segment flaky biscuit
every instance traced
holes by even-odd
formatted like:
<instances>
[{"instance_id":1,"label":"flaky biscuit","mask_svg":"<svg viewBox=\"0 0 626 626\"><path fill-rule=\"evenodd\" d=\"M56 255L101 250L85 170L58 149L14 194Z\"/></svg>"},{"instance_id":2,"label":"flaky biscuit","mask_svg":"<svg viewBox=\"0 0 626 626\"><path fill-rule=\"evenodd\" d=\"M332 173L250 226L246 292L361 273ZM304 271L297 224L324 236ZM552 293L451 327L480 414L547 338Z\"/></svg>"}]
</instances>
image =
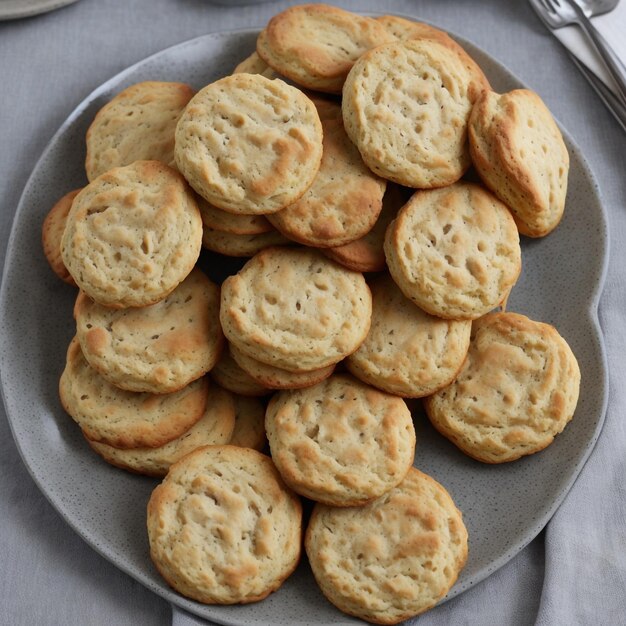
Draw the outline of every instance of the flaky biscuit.
<instances>
[{"instance_id":1,"label":"flaky biscuit","mask_svg":"<svg viewBox=\"0 0 626 626\"><path fill-rule=\"evenodd\" d=\"M323 131L323 152L320 168L311 186L299 200L274 214L268 216L269 221L283 234L290 239L309 246L324 248L342 245L360 238L372 229L381 211L386 182L371 172L363 162L358 150L350 140L344 130L340 104L314 100L321 118Z\"/></svg>"},{"instance_id":2,"label":"flaky biscuit","mask_svg":"<svg viewBox=\"0 0 626 626\"><path fill-rule=\"evenodd\" d=\"M440 187L457 181L471 164L467 142L467 122L473 103L483 89L487 88L483 74L475 72L448 44L436 39L413 39L386 44L367 52L355 63L344 85L342 106L345 128L350 138L357 146L366 164L378 175L409 187L420 188Z\"/></svg>"},{"instance_id":3,"label":"flaky biscuit","mask_svg":"<svg viewBox=\"0 0 626 626\"><path fill-rule=\"evenodd\" d=\"M101 174L115 167L127 165L138 160L157 160L174 167L174 135L177 122L183 110L195 93L189 85L173 82L146 81L132 85L116 95L99 110L87 132L86 139L86 156L85 167L88 180L91 181Z\"/></svg>"},{"instance_id":4,"label":"flaky biscuit","mask_svg":"<svg viewBox=\"0 0 626 626\"><path fill-rule=\"evenodd\" d=\"M261 400L253 397L247 397L234 394L235 406L235 426L229 444L235 446L252 448L259 451L263 450L267 442L265 431L265 407Z\"/></svg>"},{"instance_id":5,"label":"flaky biscuit","mask_svg":"<svg viewBox=\"0 0 626 626\"><path fill-rule=\"evenodd\" d=\"M456 580L467 559L468 535L460 513L443 485L412 467L403 482L381 497L362 507L339 508L316 504L306 532L305 547L316 581L327 599L344 612L373 623L395 624L427 610L444 597Z\"/></svg>"},{"instance_id":6,"label":"flaky biscuit","mask_svg":"<svg viewBox=\"0 0 626 626\"><path fill-rule=\"evenodd\" d=\"M294 243L272 227L270 231L257 234L234 234L214 229L205 225L203 229L202 242L203 247L214 252L228 256L237 257L251 257L263 249L274 246L290 245Z\"/></svg>"},{"instance_id":7,"label":"flaky biscuit","mask_svg":"<svg viewBox=\"0 0 626 626\"><path fill-rule=\"evenodd\" d=\"M405 202L406 198L402 189L393 183L388 183L383 200L382 209L376 222L370 231L362 237L356 240L338 247L326 248L322 250L326 256L346 267L353 270L363 272L378 272L386 269L386 261L384 253L384 239L387 228Z\"/></svg>"},{"instance_id":8,"label":"flaky biscuit","mask_svg":"<svg viewBox=\"0 0 626 626\"><path fill-rule=\"evenodd\" d=\"M110 464L125 470L150 476L161 477L166 475L171 465L197 448L205 446L226 444L230 442L235 427L235 404L232 394L215 386L210 389L204 415L187 431L177 438L161 446L153 448L139 448L119 449L100 442L92 441L86 437L88 443L92 449Z\"/></svg>"},{"instance_id":9,"label":"flaky biscuit","mask_svg":"<svg viewBox=\"0 0 626 626\"><path fill-rule=\"evenodd\" d=\"M299 499L285 487L270 458L252 449L232 446L209 446L194 451L173 465L165 479L152 493L147 508L147 524L151 558L162 577L178 592L197 601L209 604L229 604L254 602L262 599L277 589L296 567L301 551L302 509Z\"/></svg>"},{"instance_id":10,"label":"flaky biscuit","mask_svg":"<svg viewBox=\"0 0 626 626\"><path fill-rule=\"evenodd\" d=\"M171 168L157 161L137 161L130 165L109 170L87 185L74 199L62 240L61 251L64 263L79 287L92 299L105 306L120 308L153 304L168 295L189 273L194 266L200 253L202 234L202 222L194 196L181 175Z\"/></svg>"},{"instance_id":11,"label":"flaky biscuit","mask_svg":"<svg viewBox=\"0 0 626 626\"><path fill-rule=\"evenodd\" d=\"M415 434L411 414L404 401L396 396L379 391L346 375L334 375L320 384L300 390L282 391L274 395L268 406L266 414L266 429L273 460L286 483L298 493L308 498L334 506L352 506L361 505L387 492L402 480L412 465L415 451Z\"/></svg>"},{"instance_id":12,"label":"flaky biscuit","mask_svg":"<svg viewBox=\"0 0 626 626\"><path fill-rule=\"evenodd\" d=\"M271 389L297 389L311 386L318 383L327 378L332 374L335 368L334 364L323 368L309 371L294 372L275 367L261 362L251 357L243 352L234 345L231 344L230 349L231 355L238 365L255 380L262 385Z\"/></svg>"},{"instance_id":13,"label":"flaky biscuit","mask_svg":"<svg viewBox=\"0 0 626 626\"><path fill-rule=\"evenodd\" d=\"M312 248L268 248L255 255L237 274L226 279L222 286L220 317L225 336L243 352L260 361L290 371L319 369L335 363L358 348L368 332L371 318L371 294L362 275L347 269L331 261Z\"/></svg>"},{"instance_id":14,"label":"flaky biscuit","mask_svg":"<svg viewBox=\"0 0 626 626\"><path fill-rule=\"evenodd\" d=\"M416 192L388 228L385 240L385 253L390 273L406 297L430 314L449 319L474 319L486 314L505 300L521 272L521 252L517 228L506 206L489 192L476 184L461 182L441 189Z\"/></svg>"},{"instance_id":15,"label":"flaky biscuit","mask_svg":"<svg viewBox=\"0 0 626 626\"><path fill-rule=\"evenodd\" d=\"M78 338L85 358L106 380L119 387L130 391L158 393L172 393L207 373L217 362L225 342L219 320L220 289L198 269L194 269L164 300L147 307L125 309L112 309L98 304L80 292L74 308Z\"/></svg>"},{"instance_id":16,"label":"flaky biscuit","mask_svg":"<svg viewBox=\"0 0 626 626\"><path fill-rule=\"evenodd\" d=\"M74 337L68 349L66 366L60 380L59 389L61 402L65 410L78 424L90 440L121 448L158 447L180 436L195 424L202 416L206 407L209 385L205 378L198 379L186 387L171 394L158 394L138 393L122 390L109 383L90 367L83 355L78 340Z\"/></svg>"},{"instance_id":17,"label":"flaky biscuit","mask_svg":"<svg viewBox=\"0 0 626 626\"><path fill-rule=\"evenodd\" d=\"M269 394L272 390L258 382L239 366L232 356L228 347L223 351L220 359L210 373L212 379L220 386L236 394L244 396L261 396Z\"/></svg>"},{"instance_id":18,"label":"flaky biscuit","mask_svg":"<svg viewBox=\"0 0 626 626\"><path fill-rule=\"evenodd\" d=\"M239 73L260 74L270 79L276 78L278 75L255 51L235 67L233 74Z\"/></svg>"},{"instance_id":19,"label":"flaky biscuit","mask_svg":"<svg viewBox=\"0 0 626 626\"><path fill-rule=\"evenodd\" d=\"M256 235L271 232L274 228L264 215L257 215L233 214L213 206L198 196L198 205L204 226L209 228L215 230L236 235Z\"/></svg>"},{"instance_id":20,"label":"flaky biscuit","mask_svg":"<svg viewBox=\"0 0 626 626\"><path fill-rule=\"evenodd\" d=\"M537 94L526 89L519 89L501 95L486 91L474 106L469 125L470 149L475 167L484 182L511 210L521 233L532 237L545 236L555 228L560 221L564 211L569 167L569 155L559 129L550 112Z\"/></svg>"},{"instance_id":21,"label":"flaky biscuit","mask_svg":"<svg viewBox=\"0 0 626 626\"><path fill-rule=\"evenodd\" d=\"M65 282L75 286L75 282L71 275L66 268L61 255L61 241L66 225L67 217L69 213L74 199L81 189L76 189L66 194L56 202L44 220L42 228L42 245L45 256L51 268L58 277Z\"/></svg>"},{"instance_id":22,"label":"flaky biscuit","mask_svg":"<svg viewBox=\"0 0 626 626\"><path fill-rule=\"evenodd\" d=\"M371 18L357 15L341 9L323 4L306 4L288 8L272 18L257 40L257 54L275 70L300 85L318 91L334 93L340 93L347 74L354 63L366 50L392 40L384 27Z\"/></svg>"},{"instance_id":23,"label":"flaky biscuit","mask_svg":"<svg viewBox=\"0 0 626 626\"><path fill-rule=\"evenodd\" d=\"M525 316L514 313L494 313L475 321L467 359L457 378L452 384L426 399L425 404L428 415L435 428L471 457L487 463L509 462L544 449L564 428L573 416L579 395L580 372L576 358L567 343L551 325L531 320Z\"/></svg>"},{"instance_id":24,"label":"flaky biscuit","mask_svg":"<svg viewBox=\"0 0 626 626\"><path fill-rule=\"evenodd\" d=\"M177 166L198 194L217 207L234 213L263 214L275 212L296 201L311 184L319 168L322 154L322 128L315 106L302 92L279 79L271 80L260 75L243 73L228 76L206 86L189 103L177 124L175 155Z\"/></svg>"},{"instance_id":25,"label":"flaky biscuit","mask_svg":"<svg viewBox=\"0 0 626 626\"><path fill-rule=\"evenodd\" d=\"M373 300L372 323L368 335L357 351L345 359L350 372L363 381L385 391L404 397L424 397L451 383L463 364L468 351L471 329L471 321L446 320L429 315L406 298L390 277L385 274L370 284Z\"/></svg>"}]
</instances>

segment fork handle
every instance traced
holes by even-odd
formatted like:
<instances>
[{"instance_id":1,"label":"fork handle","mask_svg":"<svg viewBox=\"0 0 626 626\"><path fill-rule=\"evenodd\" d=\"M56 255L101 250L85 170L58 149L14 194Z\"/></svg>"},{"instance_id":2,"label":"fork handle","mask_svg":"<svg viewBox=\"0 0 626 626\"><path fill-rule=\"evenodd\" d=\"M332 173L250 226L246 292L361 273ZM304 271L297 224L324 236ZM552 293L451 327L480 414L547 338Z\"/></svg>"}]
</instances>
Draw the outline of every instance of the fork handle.
<instances>
[{"instance_id":1,"label":"fork handle","mask_svg":"<svg viewBox=\"0 0 626 626\"><path fill-rule=\"evenodd\" d=\"M567 0L576 12L578 17L578 23L583 30L592 41L597 49L614 80L618 89L618 93L621 101L626 107L626 73L623 66L617 61L614 53L611 48L584 13L575 0Z\"/></svg>"}]
</instances>

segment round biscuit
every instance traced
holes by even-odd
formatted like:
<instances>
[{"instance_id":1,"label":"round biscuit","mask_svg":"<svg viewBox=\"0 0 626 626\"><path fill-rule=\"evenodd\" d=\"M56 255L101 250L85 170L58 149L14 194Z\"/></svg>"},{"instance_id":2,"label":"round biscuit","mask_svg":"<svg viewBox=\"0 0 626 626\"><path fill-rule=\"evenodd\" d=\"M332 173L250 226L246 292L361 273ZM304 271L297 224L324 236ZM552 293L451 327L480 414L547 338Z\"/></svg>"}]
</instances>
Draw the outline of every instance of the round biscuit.
<instances>
[{"instance_id":1,"label":"round biscuit","mask_svg":"<svg viewBox=\"0 0 626 626\"><path fill-rule=\"evenodd\" d=\"M467 142L467 121L474 101L485 87L484 76L473 71L455 49L437 39L412 39L383 45L366 53L355 63L344 85L342 107L346 132L358 148L366 164L378 175L403 185L416 188L430 188L448 185L458 180L471 164Z\"/></svg>"},{"instance_id":2,"label":"round biscuit","mask_svg":"<svg viewBox=\"0 0 626 626\"><path fill-rule=\"evenodd\" d=\"M385 28L374 19L323 4L306 4L291 7L272 17L267 26L260 34L257 41L257 54L273 69L298 84L313 90L332 93L340 93L347 74L354 63L363 53L371 48L393 40L393 36L388 34Z\"/></svg>"},{"instance_id":3,"label":"round biscuit","mask_svg":"<svg viewBox=\"0 0 626 626\"><path fill-rule=\"evenodd\" d=\"M282 391L274 395L266 410L266 430L273 460L286 483L300 495L333 506L358 506L380 496L394 487L403 479L413 462L415 451L415 432L410 411L402 399L375 389L346 375L334 375L320 384L300 390Z\"/></svg>"},{"instance_id":4,"label":"round biscuit","mask_svg":"<svg viewBox=\"0 0 626 626\"><path fill-rule=\"evenodd\" d=\"M153 304L167 296L192 270L200 254L202 235L202 221L194 196L181 175L171 168L157 161L137 161L130 165L109 170L87 185L74 199L61 244L61 252L64 263L78 286L92 299L105 306L120 308Z\"/></svg>"},{"instance_id":5,"label":"round biscuit","mask_svg":"<svg viewBox=\"0 0 626 626\"><path fill-rule=\"evenodd\" d=\"M272 80L258 74L241 73L228 76L206 86L188 104L177 125L175 155L177 166L198 194L217 207L236 214L266 214L275 212L296 201L310 186L319 168L322 155L322 129L318 114L311 100L299 90L278 79Z\"/></svg>"},{"instance_id":6,"label":"round biscuit","mask_svg":"<svg viewBox=\"0 0 626 626\"><path fill-rule=\"evenodd\" d=\"M474 322L468 356L457 378L452 384L426 399L425 406L432 425L466 454L484 463L499 463L511 461L539 451L548 446L573 417L579 394L580 372L577 361L569 345L551 325L531 320L523 315L508 312L490 314Z\"/></svg>"},{"instance_id":7,"label":"round biscuit","mask_svg":"<svg viewBox=\"0 0 626 626\"><path fill-rule=\"evenodd\" d=\"M198 195L197 200L204 227L226 233L237 235L256 235L271 232L274 228L264 215L257 215L233 214L213 206Z\"/></svg>"},{"instance_id":8,"label":"round biscuit","mask_svg":"<svg viewBox=\"0 0 626 626\"><path fill-rule=\"evenodd\" d=\"M255 51L235 67L233 74L239 73L260 74L270 79L276 78L278 75Z\"/></svg>"},{"instance_id":9,"label":"round biscuit","mask_svg":"<svg viewBox=\"0 0 626 626\"><path fill-rule=\"evenodd\" d=\"M170 393L183 387L210 371L218 360L224 345L224 339L219 320L220 290L199 269L195 269L167 297L155 304L142 308L113 309L97 304L80 291L74 309L78 338L85 358L92 367L109 382L127 391L158 393Z\"/></svg>"},{"instance_id":10,"label":"round biscuit","mask_svg":"<svg viewBox=\"0 0 626 626\"><path fill-rule=\"evenodd\" d=\"M240 350L236 346L231 344L230 349L231 355L238 365L255 380L262 385L271 389L297 389L311 386L324 380L332 374L335 368L334 364L323 368L310 371L293 372L272 366L261 362L251 357Z\"/></svg>"},{"instance_id":11,"label":"round biscuit","mask_svg":"<svg viewBox=\"0 0 626 626\"><path fill-rule=\"evenodd\" d=\"M174 135L177 122L182 112L194 94L194 90L189 85L175 82L146 81L132 85L115 96L99 110L87 132L85 169L89 182L105 172L116 167L128 165L137 160L157 160L174 167Z\"/></svg>"},{"instance_id":12,"label":"round biscuit","mask_svg":"<svg viewBox=\"0 0 626 626\"><path fill-rule=\"evenodd\" d=\"M147 526L151 557L157 569L170 586L185 596L206 604L229 604L255 602L275 591L297 566L301 553L302 509L299 499L285 487L270 458L252 449L232 446L207 446L189 454L173 465L163 481L153 492L147 505Z\"/></svg>"},{"instance_id":13,"label":"round biscuit","mask_svg":"<svg viewBox=\"0 0 626 626\"><path fill-rule=\"evenodd\" d=\"M290 371L297 371L318 369L334 364L357 349L368 333L371 317L371 294L362 275L336 264L311 248L267 248L256 255L235 275L227 278L222 285L220 319L226 337L243 352L259 361Z\"/></svg>"},{"instance_id":14,"label":"round biscuit","mask_svg":"<svg viewBox=\"0 0 626 626\"><path fill-rule=\"evenodd\" d=\"M187 431L177 438L161 446L153 448L138 448L120 449L100 442L92 441L86 436L86 439L91 448L108 463L125 470L154 477L161 477L166 475L171 465L197 448L209 445L227 444L231 439L235 424L235 404L232 394L215 386L210 389L205 414Z\"/></svg>"},{"instance_id":15,"label":"round biscuit","mask_svg":"<svg viewBox=\"0 0 626 626\"><path fill-rule=\"evenodd\" d=\"M263 249L274 246L291 245L293 242L285 237L272 226L270 231L257 234L234 234L214 229L206 225L203 227L202 244L203 247L214 252L228 256L237 257L251 257Z\"/></svg>"},{"instance_id":16,"label":"round biscuit","mask_svg":"<svg viewBox=\"0 0 626 626\"><path fill-rule=\"evenodd\" d=\"M305 547L314 576L325 597L343 612L376 624L395 624L427 610L444 597L456 580L467 559L468 535L460 513L443 485L413 467L400 484L376 500L361 507L339 508L316 504L306 532Z\"/></svg>"},{"instance_id":17,"label":"round biscuit","mask_svg":"<svg viewBox=\"0 0 626 626\"><path fill-rule=\"evenodd\" d=\"M158 394L138 393L122 390L109 383L90 367L83 355L78 340L74 337L68 349L66 366L61 376L59 387L60 398L64 409L78 424L89 439L120 448L159 447L179 437L196 423L202 416L206 408L209 386L207 378L198 379L179 391L169 394Z\"/></svg>"},{"instance_id":18,"label":"round biscuit","mask_svg":"<svg viewBox=\"0 0 626 626\"><path fill-rule=\"evenodd\" d=\"M462 182L441 189L416 192L387 229L384 248L390 273L406 297L430 314L447 319L475 319L489 312L507 298L521 271L521 252L517 228L506 206L489 192L476 184Z\"/></svg>"},{"instance_id":19,"label":"round biscuit","mask_svg":"<svg viewBox=\"0 0 626 626\"><path fill-rule=\"evenodd\" d=\"M370 284L373 300L372 322L369 334L358 350L345 359L350 372L359 379L382 390L403 397L415 398L429 395L452 382L461 368L468 351L471 331L471 321L445 320L428 314L408 300L389 276L385 274Z\"/></svg>"},{"instance_id":20,"label":"round biscuit","mask_svg":"<svg viewBox=\"0 0 626 626\"><path fill-rule=\"evenodd\" d=\"M493 92L485 92L475 105L469 123L470 150L476 170L485 183L510 209L521 233L533 237L543 237L555 229L562 217L565 205L569 167L569 155L560 131L551 113L537 94L526 89L518 89L501 95Z\"/></svg>"},{"instance_id":21,"label":"round biscuit","mask_svg":"<svg viewBox=\"0 0 626 626\"><path fill-rule=\"evenodd\" d=\"M239 366L232 356L229 345L222 353L221 357L210 373L211 377L217 384L233 393L241 395L254 397L268 395L272 390L258 382Z\"/></svg>"},{"instance_id":22,"label":"round biscuit","mask_svg":"<svg viewBox=\"0 0 626 626\"><path fill-rule=\"evenodd\" d=\"M69 213L74 199L81 189L76 189L66 194L56 202L45 218L42 227L42 245L45 256L52 270L60 279L69 284L75 286L75 282L71 275L66 268L61 255L61 241L66 225L67 217Z\"/></svg>"}]
</instances>

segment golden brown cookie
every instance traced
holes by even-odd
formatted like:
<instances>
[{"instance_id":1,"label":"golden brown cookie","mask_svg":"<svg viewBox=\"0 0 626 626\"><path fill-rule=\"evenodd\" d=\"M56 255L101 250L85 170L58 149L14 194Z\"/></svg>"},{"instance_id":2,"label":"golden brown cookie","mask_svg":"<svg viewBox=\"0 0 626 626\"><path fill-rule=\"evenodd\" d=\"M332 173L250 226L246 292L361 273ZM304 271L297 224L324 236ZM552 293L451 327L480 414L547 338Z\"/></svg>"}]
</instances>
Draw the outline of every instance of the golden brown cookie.
<instances>
[{"instance_id":1,"label":"golden brown cookie","mask_svg":"<svg viewBox=\"0 0 626 626\"><path fill-rule=\"evenodd\" d=\"M265 387L272 389L296 389L308 387L318 383L327 378L332 374L335 368L334 364L323 368L309 371L294 372L275 367L261 362L247 355L231 343L230 350L231 355L238 365L255 380Z\"/></svg>"},{"instance_id":2,"label":"golden brown cookie","mask_svg":"<svg viewBox=\"0 0 626 626\"><path fill-rule=\"evenodd\" d=\"M210 375L213 380L222 387L236 394L244 396L261 396L269 394L272 390L258 382L239 366L232 356L228 347L223 350L220 360L211 371Z\"/></svg>"},{"instance_id":3,"label":"golden brown cookie","mask_svg":"<svg viewBox=\"0 0 626 626\"><path fill-rule=\"evenodd\" d=\"M61 402L65 410L78 424L89 439L120 448L159 447L179 437L201 419L206 407L209 387L207 379L203 378L172 394L153 394L124 391L106 381L84 359L78 340L74 337L68 349L66 366L60 380L59 390Z\"/></svg>"},{"instance_id":4,"label":"golden brown cookie","mask_svg":"<svg viewBox=\"0 0 626 626\"><path fill-rule=\"evenodd\" d=\"M509 462L544 449L562 431L573 416L579 395L580 373L577 361L568 344L551 325L531 320L525 316L515 313L494 313L474 321L468 356L457 378L452 384L426 399L425 404L428 415L435 428L471 457L487 463Z\"/></svg>"},{"instance_id":5,"label":"golden brown cookie","mask_svg":"<svg viewBox=\"0 0 626 626\"><path fill-rule=\"evenodd\" d=\"M115 167L128 165L137 160L157 160L174 167L174 135L177 122L182 112L194 94L193 89L188 85L175 82L146 81L132 85L116 95L99 110L87 132L86 139L87 154L85 164L87 177L90 182L101 174Z\"/></svg>"},{"instance_id":6,"label":"golden brown cookie","mask_svg":"<svg viewBox=\"0 0 626 626\"><path fill-rule=\"evenodd\" d=\"M202 242L203 247L214 252L228 256L237 257L251 257L263 249L274 246L291 245L294 243L272 227L270 231L257 234L234 234L214 229L205 225L203 229Z\"/></svg>"},{"instance_id":7,"label":"golden brown cookie","mask_svg":"<svg viewBox=\"0 0 626 626\"><path fill-rule=\"evenodd\" d=\"M238 214L266 214L275 212L296 201L310 186L319 168L322 154L322 132L320 120L314 105L302 92L278 79L270 80L258 74L241 73L228 76L206 86L194 97L186 108L177 126L175 155L177 166L198 194L217 207Z\"/></svg>"},{"instance_id":8,"label":"golden brown cookie","mask_svg":"<svg viewBox=\"0 0 626 626\"><path fill-rule=\"evenodd\" d=\"M66 225L67 217L69 213L74 199L81 189L76 189L66 194L58 200L47 215L43 223L42 230L42 247L47 260L51 268L58 277L65 282L75 286L75 282L65 266L61 254L61 241Z\"/></svg>"},{"instance_id":9,"label":"golden brown cookie","mask_svg":"<svg viewBox=\"0 0 626 626\"><path fill-rule=\"evenodd\" d=\"M387 392L404 397L422 397L431 394L452 382L463 364L468 351L471 329L471 321L446 320L429 315L406 298L390 277L385 274L370 284L373 300L372 324L367 337L358 350L345 359L350 372L363 381Z\"/></svg>"},{"instance_id":10,"label":"golden brown cookie","mask_svg":"<svg viewBox=\"0 0 626 626\"><path fill-rule=\"evenodd\" d=\"M564 211L569 167L569 155L560 131L550 112L537 94L526 89L519 89L501 95L493 92L485 92L477 102L472 112L469 126L470 148L475 167L484 182L511 210L521 233L532 237L545 236L555 228L560 221Z\"/></svg>"},{"instance_id":11,"label":"golden brown cookie","mask_svg":"<svg viewBox=\"0 0 626 626\"><path fill-rule=\"evenodd\" d=\"M246 397L235 394L235 427L228 445L252 448L259 451L263 450L267 442L265 431L265 407L261 400L253 397Z\"/></svg>"},{"instance_id":12,"label":"golden brown cookie","mask_svg":"<svg viewBox=\"0 0 626 626\"><path fill-rule=\"evenodd\" d=\"M371 48L393 40L393 36L387 33L386 28L371 18L357 15L341 9L323 4L306 4L291 7L273 17L257 39L257 54L273 69L298 84L313 90L340 94L347 74L354 63L363 53Z\"/></svg>"},{"instance_id":13,"label":"golden brown cookie","mask_svg":"<svg viewBox=\"0 0 626 626\"><path fill-rule=\"evenodd\" d=\"M276 78L278 75L255 51L248 57L236 66L233 72L234 74L239 73L260 74L270 79Z\"/></svg>"},{"instance_id":14,"label":"golden brown cookie","mask_svg":"<svg viewBox=\"0 0 626 626\"><path fill-rule=\"evenodd\" d=\"M204 226L210 229L236 235L257 235L275 230L265 216L261 215L255 215L233 214L213 206L199 196L197 196L198 204Z\"/></svg>"},{"instance_id":15,"label":"golden brown cookie","mask_svg":"<svg viewBox=\"0 0 626 626\"><path fill-rule=\"evenodd\" d=\"M225 343L219 320L220 289L198 269L194 269L184 281L162 301L147 307L123 309L113 309L97 304L81 291L76 301L74 312L77 328L77 336L86 360L110 383L129 391L159 393L170 393L183 387L210 371L218 360Z\"/></svg>"},{"instance_id":16,"label":"golden brown cookie","mask_svg":"<svg viewBox=\"0 0 626 626\"><path fill-rule=\"evenodd\" d=\"M121 449L85 438L91 448L107 462L122 469L136 473L157 477L165 476L172 464L199 447L226 444L230 442L235 424L235 401L230 393L215 386L210 389L204 415L187 431L177 438L159 447L151 448L146 447Z\"/></svg>"},{"instance_id":17,"label":"golden brown cookie","mask_svg":"<svg viewBox=\"0 0 626 626\"><path fill-rule=\"evenodd\" d=\"M404 480L389 492L365 506L344 508L316 504L306 532L305 547L316 581L327 599L343 612L376 624L395 624L427 610L444 597L456 580L467 559L468 535L460 513L443 485L412 467Z\"/></svg>"},{"instance_id":18,"label":"golden brown cookie","mask_svg":"<svg viewBox=\"0 0 626 626\"><path fill-rule=\"evenodd\" d=\"M270 401L266 414L266 429L273 460L286 483L296 492L313 500L335 506L352 506L361 505L380 496L394 487L403 479L413 462L415 447L415 434L411 414L404 401L396 396L379 391L345 375L335 375L321 383L305 389L278 392Z\"/></svg>"},{"instance_id":19,"label":"golden brown cookie","mask_svg":"<svg viewBox=\"0 0 626 626\"><path fill-rule=\"evenodd\" d=\"M521 252L517 228L506 206L489 192L476 184L461 182L441 189L416 192L388 228L385 241L385 253L390 273L406 297L430 314L447 319L474 319L486 314L505 300L518 277L521 269Z\"/></svg>"},{"instance_id":20,"label":"golden brown cookie","mask_svg":"<svg viewBox=\"0 0 626 626\"><path fill-rule=\"evenodd\" d=\"M301 551L302 509L299 499L285 487L270 458L252 449L232 446L207 446L189 454L173 465L163 482L153 491L147 507L147 523L151 557L157 569L170 586L189 598L208 604L229 604L254 602L262 599L277 589L296 567Z\"/></svg>"},{"instance_id":21,"label":"golden brown cookie","mask_svg":"<svg viewBox=\"0 0 626 626\"><path fill-rule=\"evenodd\" d=\"M384 239L387 228L407 199L405 195L405 190L393 183L389 183L384 196L382 210L376 222L370 231L359 239L341 246L323 249L323 253L328 257L346 267L353 270L363 272L378 272L386 269L386 261L384 251Z\"/></svg>"},{"instance_id":22,"label":"golden brown cookie","mask_svg":"<svg viewBox=\"0 0 626 626\"><path fill-rule=\"evenodd\" d=\"M261 362L292 371L320 369L336 363L358 348L368 332L371 318L371 294L362 275L334 263L315 250L300 248L268 248L255 255L235 276L231 276L223 282L220 316L224 332L228 340L246 354Z\"/></svg>"},{"instance_id":23,"label":"golden brown cookie","mask_svg":"<svg viewBox=\"0 0 626 626\"><path fill-rule=\"evenodd\" d=\"M378 175L408 187L421 188L441 187L457 181L471 164L467 142L467 122L473 104L482 90L488 88L482 72L476 71L461 58L456 50L436 39L414 39L395 42L378 47L364 54L355 64L349 74L344 87L342 106L345 128L351 140L356 144L366 164Z\"/></svg>"},{"instance_id":24,"label":"golden brown cookie","mask_svg":"<svg viewBox=\"0 0 626 626\"><path fill-rule=\"evenodd\" d=\"M202 222L194 195L180 174L171 168L157 161L137 161L130 165L109 170L87 185L74 199L62 240L61 249L63 261L79 287L92 299L105 306L120 308L153 304L167 296L192 270L200 254L202 235Z\"/></svg>"},{"instance_id":25,"label":"golden brown cookie","mask_svg":"<svg viewBox=\"0 0 626 626\"><path fill-rule=\"evenodd\" d=\"M381 211L386 182L371 172L363 162L358 150L350 140L344 130L340 104L314 100L322 121L323 135L323 154L320 168L311 186L299 200L278 212L268 216L269 221L284 235L290 239L309 246L324 248L342 245L360 238L372 229Z\"/></svg>"}]
</instances>

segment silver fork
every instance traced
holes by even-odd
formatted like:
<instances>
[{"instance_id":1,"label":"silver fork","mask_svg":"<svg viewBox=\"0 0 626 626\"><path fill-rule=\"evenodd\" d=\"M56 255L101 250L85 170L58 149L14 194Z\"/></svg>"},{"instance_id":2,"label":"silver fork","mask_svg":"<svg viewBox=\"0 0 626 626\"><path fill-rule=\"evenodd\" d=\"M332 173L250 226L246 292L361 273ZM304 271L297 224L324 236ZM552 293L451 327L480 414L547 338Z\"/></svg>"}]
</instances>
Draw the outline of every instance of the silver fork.
<instances>
[{"instance_id":1,"label":"silver fork","mask_svg":"<svg viewBox=\"0 0 626 626\"><path fill-rule=\"evenodd\" d=\"M610 47L597 31L578 4L573 0L530 0L530 3L540 17L548 27L556 29L574 23L578 24L593 43L615 81L620 101L626 106L626 73Z\"/></svg>"}]
</instances>

